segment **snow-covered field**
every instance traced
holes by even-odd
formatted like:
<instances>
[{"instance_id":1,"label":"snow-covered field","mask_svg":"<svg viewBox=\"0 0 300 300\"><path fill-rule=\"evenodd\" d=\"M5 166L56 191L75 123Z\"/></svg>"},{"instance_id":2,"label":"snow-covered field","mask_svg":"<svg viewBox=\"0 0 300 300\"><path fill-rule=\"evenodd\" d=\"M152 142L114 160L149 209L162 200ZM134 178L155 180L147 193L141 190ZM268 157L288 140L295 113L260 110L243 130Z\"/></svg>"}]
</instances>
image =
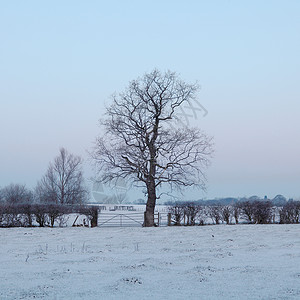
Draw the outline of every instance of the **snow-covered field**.
<instances>
[{"instance_id":1,"label":"snow-covered field","mask_svg":"<svg viewBox=\"0 0 300 300\"><path fill-rule=\"evenodd\" d=\"M300 299L300 225L218 225L220 226L188 227L133 228L24 228L0 229L1 244L0 249L0 299Z\"/></svg>"}]
</instances>

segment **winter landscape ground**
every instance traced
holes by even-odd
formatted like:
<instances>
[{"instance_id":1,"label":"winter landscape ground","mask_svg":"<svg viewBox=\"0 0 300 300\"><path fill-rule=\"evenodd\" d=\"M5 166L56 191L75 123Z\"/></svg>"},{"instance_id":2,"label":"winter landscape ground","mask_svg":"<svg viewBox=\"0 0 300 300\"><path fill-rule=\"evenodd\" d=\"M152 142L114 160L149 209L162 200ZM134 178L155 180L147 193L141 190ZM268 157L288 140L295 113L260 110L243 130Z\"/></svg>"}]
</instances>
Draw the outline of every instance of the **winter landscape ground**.
<instances>
[{"instance_id":1,"label":"winter landscape ground","mask_svg":"<svg viewBox=\"0 0 300 300\"><path fill-rule=\"evenodd\" d=\"M0 230L1 243L0 252L0 299L300 299L300 225L217 225L215 226L140 228L11 228Z\"/></svg>"}]
</instances>

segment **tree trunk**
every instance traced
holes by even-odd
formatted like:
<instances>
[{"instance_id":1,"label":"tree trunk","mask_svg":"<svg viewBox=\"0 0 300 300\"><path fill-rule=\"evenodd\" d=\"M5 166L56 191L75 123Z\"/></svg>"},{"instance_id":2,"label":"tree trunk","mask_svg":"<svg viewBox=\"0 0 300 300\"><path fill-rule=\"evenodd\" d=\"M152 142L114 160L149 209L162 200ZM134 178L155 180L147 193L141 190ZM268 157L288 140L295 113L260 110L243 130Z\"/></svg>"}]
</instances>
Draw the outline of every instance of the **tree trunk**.
<instances>
[{"instance_id":1,"label":"tree trunk","mask_svg":"<svg viewBox=\"0 0 300 300\"><path fill-rule=\"evenodd\" d=\"M152 227L155 225L154 222L154 213L156 202L156 193L155 184L154 180L151 180L147 185L147 189L148 197L146 206L146 210L144 216L144 227Z\"/></svg>"},{"instance_id":2,"label":"tree trunk","mask_svg":"<svg viewBox=\"0 0 300 300\"><path fill-rule=\"evenodd\" d=\"M95 206L93 206L91 210L92 213L91 218L91 227L97 227L98 225L98 208Z\"/></svg>"}]
</instances>

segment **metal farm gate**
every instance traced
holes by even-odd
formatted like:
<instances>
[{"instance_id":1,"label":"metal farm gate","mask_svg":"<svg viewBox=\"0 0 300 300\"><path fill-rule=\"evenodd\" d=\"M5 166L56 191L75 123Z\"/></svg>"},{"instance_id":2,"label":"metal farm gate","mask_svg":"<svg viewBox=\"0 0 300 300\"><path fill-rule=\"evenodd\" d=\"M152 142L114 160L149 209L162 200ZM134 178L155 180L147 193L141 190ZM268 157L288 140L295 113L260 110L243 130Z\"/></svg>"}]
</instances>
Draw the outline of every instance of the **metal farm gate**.
<instances>
[{"instance_id":1,"label":"metal farm gate","mask_svg":"<svg viewBox=\"0 0 300 300\"><path fill-rule=\"evenodd\" d=\"M110 212L99 212L98 217L98 227L142 227L144 222L144 212L132 212L128 211L124 212L108 211ZM156 226L160 226L162 217L159 213L155 213L154 218L154 222L158 225Z\"/></svg>"}]
</instances>

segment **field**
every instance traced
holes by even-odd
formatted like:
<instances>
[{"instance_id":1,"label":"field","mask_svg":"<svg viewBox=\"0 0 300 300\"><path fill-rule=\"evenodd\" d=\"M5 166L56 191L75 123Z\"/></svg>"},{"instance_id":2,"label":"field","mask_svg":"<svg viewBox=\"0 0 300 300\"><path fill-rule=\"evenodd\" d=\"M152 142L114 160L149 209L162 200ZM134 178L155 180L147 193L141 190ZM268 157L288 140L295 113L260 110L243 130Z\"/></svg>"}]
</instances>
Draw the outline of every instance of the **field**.
<instances>
[{"instance_id":1,"label":"field","mask_svg":"<svg viewBox=\"0 0 300 300\"><path fill-rule=\"evenodd\" d=\"M300 299L300 225L219 225L217 226L138 228L17 228L0 229L1 246L0 251L0 299Z\"/></svg>"}]
</instances>

